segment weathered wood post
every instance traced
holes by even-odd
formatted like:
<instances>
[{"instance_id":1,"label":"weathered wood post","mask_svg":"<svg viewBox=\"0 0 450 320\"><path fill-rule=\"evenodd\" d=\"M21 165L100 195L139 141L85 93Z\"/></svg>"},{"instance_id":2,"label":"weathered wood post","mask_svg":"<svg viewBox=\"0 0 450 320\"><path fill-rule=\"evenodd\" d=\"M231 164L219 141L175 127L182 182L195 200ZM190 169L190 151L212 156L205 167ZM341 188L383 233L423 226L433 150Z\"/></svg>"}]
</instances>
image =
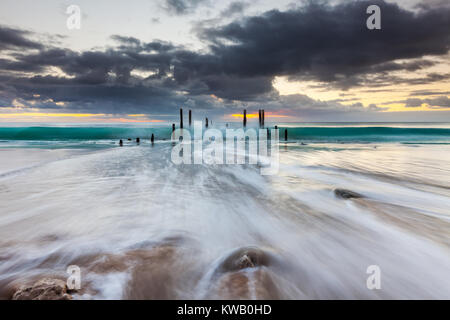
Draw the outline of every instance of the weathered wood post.
<instances>
[{"instance_id":1,"label":"weathered wood post","mask_svg":"<svg viewBox=\"0 0 450 320\"><path fill-rule=\"evenodd\" d=\"M183 110L184 109L180 108L180 127L182 130L183 126Z\"/></svg>"},{"instance_id":2,"label":"weathered wood post","mask_svg":"<svg viewBox=\"0 0 450 320\"><path fill-rule=\"evenodd\" d=\"M262 125L262 111L263 110L259 109L259 125L260 129Z\"/></svg>"},{"instance_id":3,"label":"weathered wood post","mask_svg":"<svg viewBox=\"0 0 450 320\"><path fill-rule=\"evenodd\" d=\"M262 127L264 127L265 123L265 112L263 108L262 113L262 120L261 118L262 123Z\"/></svg>"},{"instance_id":4,"label":"weathered wood post","mask_svg":"<svg viewBox=\"0 0 450 320\"><path fill-rule=\"evenodd\" d=\"M121 139L119 142L119 146L121 146L122 148L123 144L123 140Z\"/></svg>"},{"instance_id":5,"label":"weathered wood post","mask_svg":"<svg viewBox=\"0 0 450 320\"><path fill-rule=\"evenodd\" d=\"M173 123L172 126L172 132L176 131L175 130L175 123Z\"/></svg>"},{"instance_id":6,"label":"weathered wood post","mask_svg":"<svg viewBox=\"0 0 450 320\"><path fill-rule=\"evenodd\" d=\"M136 138L136 143L139 144L140 142L140 138L138 138L140 137Z\"/></svg>"},{"instance_id":7,"label":"weathered wood post","mask_svg":"<svg viewBox=\"0 0 450 320\"><path fill-rule=\"evenodd\" d=\"M189 110L189 126L191 126L192 120L192 110Z\"/></svg>"},{"instance_id":8,"label":"weathered wood post","mask_svg":"<svg viewBox=\"0 0 450 320\"><path fill-rule=\"evenodd\" d=\"M247 116L246 109L244 109L243 114L243 126L246 127L247 123Z\"/></svg>"},{"instance_id":9,"label":"weathered wood post","mask_svg":"<svg viewBox=\"0 0 450 320\"><path fill-rule=\"evenodd\" d=\"M208 128L208 119L206 116L205 123L205 127Z\"/></svg>"},{"instance_id":10,"label":"weathered wood post","mask_svg":"<svg viewBox=\"0 0 450 320\"><path fill-rule=\"evenodd\" d=\"M154 142L154 134L152 133L151 137L152 138L150 139L153 146Z\"/></svg>"},{"instance_id":11,"label":"weathered wood post","mask_svg":"<svg viewBox=\"0 0 450 320\"><path fill-rule=\"evenodd\" d=\"M289 140L288 139L288 131L289 130L285 129L285 141Z\"/></svg>"}]
</instances>

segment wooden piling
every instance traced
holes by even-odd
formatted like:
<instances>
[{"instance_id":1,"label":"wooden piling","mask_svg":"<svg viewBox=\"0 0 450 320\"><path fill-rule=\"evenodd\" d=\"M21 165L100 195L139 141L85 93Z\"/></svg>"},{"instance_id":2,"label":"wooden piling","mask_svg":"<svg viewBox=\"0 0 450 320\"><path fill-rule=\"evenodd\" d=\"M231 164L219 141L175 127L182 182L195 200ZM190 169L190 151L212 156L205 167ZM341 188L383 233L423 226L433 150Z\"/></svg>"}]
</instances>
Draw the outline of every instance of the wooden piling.
<instances>
[{"instance_id":1,"label":"wooden piling","mask_svg":"<svg viewBox=\"0 0 450 320\"><path fill-rule=\"evenodd\" d=\"M247 123L247 114L246 109L244 109L243 114L243 126L246 127Z\"/></svg>"},{"instance_id":2,"label":"wooden piling","mask_svg":"<svg viewBox=\"0 0 450 320\"><path fill-rule=\"evenodd\" d=\"M205 123L205 127L208 128L208 119L206 116Z\"/></svg>"},{"instance_id":3,"label":"wooden piling","mask_svg":"<svg viewBox=\"0 0 450 320\"><path fill-rule=\"evenodd\" d=\"M140 138L138 138L140 137L136 138L136 143L139 144L140 142Z\"/></svg>"},{"instance_id":4,"label":"wooden piling","mask_svg":"<svg viewBox=\"0 0 450 320\"><path fill-rule=\"evenodd\" d=\"M260 108L259 110L259 127L263 126L262 125L262 112Z\"/></svg>"},{"instance_id":5,"label":"wooden piling","mask_svg":"<svg viewBox=\"0 0 450 320\"><path fill-rule=\"evenodd\" d=\"M265 123L265 112L263 108L262 113L262 118L261 119L262 123L262 127L264 127Z\"/></svg>"},{"instance_id":6,"label":"wooden piling","mask_svg":"<svg viewBox=\"0 0 450 320\"><path fill-rule=\"evenodd\" d=\"M182 130L183 126L183 110L184 109L180 108L180 127Z\"/></svg>"},{"instance_id":7,"label":"wooden piling","mask_svg":"<svg viewBox=\"0 0 450 320\"><path fill-rule=\"evenodd\" d=\"M121 146L122 148L123 144L123 140L121 139L119 142L119 146Z\"/></svg>"},{"instance_id":8,"label":"wooden piling","mask_svg":"<svg viewBox=\"0 0 450 320\"><path fill-rule=\"evenodd\" d=\"M189 110L189 126L191 126L192 120L192 110Z\"/></svg>"},{"instance_id":9,"label":"wooden piling","mask_svg":"<svg viewBox=\"0 0 450 320\"><path fill-rule=\"evenodd\" d=\"M175 130L175 123L173 123L172 126L172 132L176 131Z\"/></svg>"},{"instance_id":10,"label":"wooden piling","mask_svg":"<svg viewBox=\"0 0 450 320\"><path fill-rule=\"evenodd\" d=\"M285 141L289 140L288 139L288 131L289 130L285 129Z\"/></svg>"},{"instance_id":11,"label":"wooden piling","mask_svg":"<svg viewBox=\"0 0 450 320\"><path fill-rule=\"evenodd\" d=\"M151 138L152 139L150 139L152 144L154 144L154 135L152 132Z\"/></svg>"}]
</instances>

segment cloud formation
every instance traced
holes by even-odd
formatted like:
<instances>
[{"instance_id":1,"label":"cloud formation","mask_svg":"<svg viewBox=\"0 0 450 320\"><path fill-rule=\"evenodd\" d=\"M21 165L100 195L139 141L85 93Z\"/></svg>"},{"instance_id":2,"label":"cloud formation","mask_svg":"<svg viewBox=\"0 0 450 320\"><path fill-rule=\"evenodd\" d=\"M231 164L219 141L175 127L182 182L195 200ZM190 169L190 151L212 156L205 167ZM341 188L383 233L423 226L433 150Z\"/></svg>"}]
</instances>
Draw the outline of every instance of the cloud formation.
<instances>
[{"instance_id":1,"label":"cloud formation","mask_svg":"<svg viewBox=\"0 0 450 320\"><path fill-rule=\"evenodd\" d=\"M250 4L246 2L242 1L234 1L230 3L227 8L223 10L220 14L221 17L225 18L229 17L228 18L236 15L241 14L245 11L245 9L249 7Z\"/></svg>"},{"instance_id":2,"label":"cloud formation","mask_svg":"<svg viewBox=\"0 0 450 320\"><path fill-rule=\"evenodd\" d=\"M450 108L450 99L446 96L437 96L439 97L425 99L413 98L407 99L405 102L405 107L409 108L413 108L420 107L425 104L431 108L437 108L435 109L444 108Z\"/></svg>"},{"instance_id":3,"label":"cloud formation","mask_svg":"<svg viewBox=\"0 0 450 320\"><path fill-rule=\"evenodd\" d=\"M210 0L164 0L164 2L162 6L168 13L178 15L184 15L190 13L191 13L198 7L203 4L205 4Z\"/></svg>"},{"instance_id":4,"label":"cloud formation","mask_svg":"<svg viewBox=\"0 0 450 320\"><path fill-rule=\"evenodd\" d=\"M201 52L160 40L144 42L136 38L112 35L115 45L101 49L78 52L67 48L41 44L31 32L0 25L0 50L5 53L0 60L0 101L4 106L11 105L14 99L25 106L108 113L140 113L167 114L182 105L218 113L246 108L261 108L290 112L299 111L303 114L315 114L341 112L375 112L385 110L374 105L364 107L360 102L344 106L342 101L316 101L304 95L280 96L273 86L274 77L285 76L293 80L315 81L325 86L346 89L362 86L380 86L402 84L426 84L450 79L450 74L430 72L424 75L404 78L398 72L413 73L435 66L436 62L429 57L448 54L450 46L450 7L425 7L415 12L402 9L399 5L378 1L349 1L333 5L309 2L304 6L284 11L272 10L258 16L244 17L224 25L197 29L197 35L207 46L207 50ZM369 4L378 4L382 11L382 30L373 31L366 28L366 9ZM176 14L185 14L206 0L166 0L166 6ZM442 96L423 100L413 98L405 105L411 108L424 103L434 108L448 108L448 97ZM233 2L223 13L230 15L241 12L246 8L244 2Z\"/></svg>"},{"instance_id":5,"label":"cloud formation","mask_svg":"<svg viewBox=\"0 0 450 320\"><path fill-rule=\"evenodd\" d=\"M260 16L252 17L217 28L201 30L200 36L211 43L211 48L215 55L219 57L226 73L241 76L263 76L286 75L299 80L315 80L334 84L340 87L346 88L367 82L367 75L399 70L412 71L428 66L430 62L420 61L401 63L395 61L402 59L415 59L430 55L443 55L448 52L450 44L450 19L450 10L445 8L437 8L422 10L417 13L405 10L394 4L381 1L353 1L341 3L335 6L330 6L322 2L316 3L311 2L304 7L283 12L276 10L267 12ZM382 30L367 30L365 23L367 16L365 9L371 4L376 4L380 6L382 14Z\"/></svg>"},{"instance_id":6,"label":"cloud formation","mask_svg":"<svg viewBox=\"0 0 450 320\"><path fill-rule=\"evenodd\" d=\"M40 43L27 39L28 35L29 36L33 34L31 32L7 27L8 26L0 26L0 50L15 49L23 48L28 49L41 49L42 45Z\"/></svg>"}]
</instances>

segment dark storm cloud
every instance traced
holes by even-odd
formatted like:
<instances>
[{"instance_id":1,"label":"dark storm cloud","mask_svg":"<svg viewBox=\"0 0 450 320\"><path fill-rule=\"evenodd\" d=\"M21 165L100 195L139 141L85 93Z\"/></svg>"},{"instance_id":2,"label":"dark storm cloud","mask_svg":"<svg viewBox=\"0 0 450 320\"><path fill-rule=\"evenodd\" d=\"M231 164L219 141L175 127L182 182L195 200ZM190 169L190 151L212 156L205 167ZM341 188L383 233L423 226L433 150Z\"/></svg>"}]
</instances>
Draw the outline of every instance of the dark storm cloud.
<instances>
[{"instance_id":1,"label":"dark storm cloud","mask_svg":"<svg viewBox=\"0 0 450 320\"><path fill-rule=\"evenodd\" d=\"M212 92L218 97L231 100L253 100L254 97L262 95L273 90L272 85L272 79L269 77L239 77L220 75L210 75L212 76L203 77L202 80L207 86L208 90Z\"/></svg>"},{"instance_id":2,"label":"dark storm cloud","mask_svg":"<svg viewBox=\"0 0 450 320\"><path fill-rule=\"evenodd\" d=\"M79 52L60 47L39 45L27 39L28 32L7 28L0 29L1 48L16 48L8 56L0 58L0 96L28 100L32 99L41 101L41 106L48 106L47 100L68 102L70 110L91 111L110 113L145 112L166 113L183 104L195 108L214 109L250 107L271 109L316 110L351 112L378 111L383 109L373 105L366 109L360 104L344 106L337 101L327 103L311 99L305 96L280 97L272 86L274 77L283 75L295 80L315 80L330 86L349 88L356 86L381 86L397 84L422 84L450 79L450 74L431 73L415 78L392 75L393 71L413 72L431 67L436 63L424 56L448 54L449 49L450 9L423 9L416 13L404 10L395 5L379 1L357 1L331 6L321 2L282 12L275 10L253 17L249 17L218 27L201 28L197 34L210 45L205 52L199 52L159 40L144 42L136 38L113 35L116 45L102 49ZM382 9L382 30L370 31L365 27L367 5L377 3ZM180 13L201 3L193 1L168 1L173 10ZM236 13L243 8L237 1L231 10Z\"/></svg>"},{"instance_id":3,"label":"dark storm cloud","mask_svg":"<svg viewBox=\"0 0 450 320\"><path fill-rule=\"evenodd\" d=\"M130 52L162 51L166 52L178 48L172 44L168 42L159 40L155 40L151 42L146 43L142 42L138 39L133 37L128 37L117 35L112 35L111 38L116 41L121 45L116 48Z\"/></svg>"},{"instance_id":4,"label":"dark storm cloud","mask_svg":"<svg viewBox=\"0 0 450 320\"><path fill-rule=\"evenodd\" d=\"M170 71L170 63L173 58L171 51L176 47L160 40L142 44L138 39L114 36L115 40L119 42L119 46L102 51L94 51L76 52L68 49L58 48L44 48L38 52L13 52L14 59L0 59L1 78L0 95L10 97L10 103L15 98L38 101L40 106L47 108L52 107L43 102L48 100L69 102L71 110L106 112L114 112L121 113L141 110L163 112L187 99L173 92L180 88L173 84L174 80L168 77L166 73ZM136 77L131 74L132 70L152 71L152 75L145 77ZM57 68L60 74L56 74L48 68ZM23 75L23 72L33 72L30 76Z\"/></svg>"},{"instance_id":5,"label":"dark storm cloud","mask_svg":"<svg viewBox=\"0 0 450 320\"><path fill-rule=\"evenodd\" d=\"M423 98L425 99L417 98L409 98L404 100L390 101L382 103L382 105L403 104L407 108L416 108L420 107L424 105L430 108L435 109L445 109L450 108L450 99L445 95L436 96L431 98ZM420 95L435 95L440 92L420 92ZM414 92L411 96L415 96Z\"/></svg>"},{"instance_id":6,"label":"dark storm cloud","mask_svg":"<svg viewBox=\"0 0 450 320\"><path fill-rule=\"evenodd\" d=\"M380 87L400 85L412 86L417 85L425 85L433 83L438 82L446 81L450 79L450 74L446 73L442 74L434 73L429 73L424 75L420 75L412 78L410 77L393 75L393 74L386 72L373 74L353 76L348 78L341 79L339 84L342 89L346 89L357 86L364 86L365 88L372 87ZM366 92L376 92L389 91L386 89L381 89L377 90L371 90L373 91L366 90ZM321 84L316 87L323 87Z\"/></svg>"},{"instance_id":7,"label":"dark storm cloud","mask_svg":"<svg viewBox=\"0 0 450 320\"><path fill-rule=\"evenodd\" d=\"M423 10L416 14L384 1L354 1L332 6L322 3L311 3L302 8L283 12L276 10L266 12L262 16L252 17L217 28L200 30L200 36L204 39L210 41L215 55L220 56L226 73L241 76L263 76L286 75L299 79L311 79L348 86L348 79L360 75L397 70L413 70L424 67L432 62L395 63L394 60L420 58L426 55L442 55L448 52L450 44L450 10L446 8ZM366 25L366 7L376 3L381 7L382 30L367 30ZM349 85L356 85L359 81L353 81Z\"/></svg>"},{"instance_id":8,"label":"dark storm cloud","mask_svg":"<svg viewBox=\"0 0 450 320\"><path fill-rule=\"evenodd\" d=\"M110 81L109 75L112 71L115 75L115 81L126 83L128 82L131 70L135 69L150 70L155 70L160 74L167 71L170 67L170 63L173 58L171 54L167 52L175 47L163 42L156 41L148 43L142 43L136 39L132 38L120 38L121 44L116 48L103 51L87 51L79 53L68 49L52 48L44 49L36 53L17 53L13 54L14 60L0 59L0 66L2 70L43 72L49 67L58 67L65 73L76 78L75 81L81 84L101 84ZM115 39L119 39L116 35Z\"/></svg>"},{"instance_id":9,"label":"dark storm cloud","mask_svg":"<svg viewBox=\"0 0 450 320\"><path fill-rule=\"evenodd\" d=\"M437 97L424 99L412 98L406 100L405 103L405 107L412 108L420 107L424 104L432 108L450 108L450 99L446 96L439 96Z\"/></svg>"},{"instance_id":10,"label":"dark storm cloud","mask_svg":"<svg viewBox=\"0 0 450 320\"><path fill-rule=\"evenodd\" d=\"M38 49L42 48L42 44L38 43L27 38L33 34L27 31L15 29L0 25L0 50L11 49L23 48L28 49Z\"/></svg>"}]
</instances>

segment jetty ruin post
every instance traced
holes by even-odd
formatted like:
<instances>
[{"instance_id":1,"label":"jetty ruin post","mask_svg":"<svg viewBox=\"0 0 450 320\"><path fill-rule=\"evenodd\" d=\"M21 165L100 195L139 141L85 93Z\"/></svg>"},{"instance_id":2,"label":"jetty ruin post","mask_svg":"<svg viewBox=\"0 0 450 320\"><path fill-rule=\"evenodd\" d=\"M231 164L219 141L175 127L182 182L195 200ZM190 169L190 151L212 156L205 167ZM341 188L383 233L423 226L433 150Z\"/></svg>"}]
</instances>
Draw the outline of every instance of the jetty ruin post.
<instances>
[{"instance_id":1,"label":"jetty ruin post","mask_svg":"<svg viewBox=\"0 0 450 320\"><path fill-rule=\"evenodd\" d=\"M243 126L246 127L247 123L247 114L246 109L244 109L243 114Z\"/></svg>"},{"instance_id":2,"label":"jetty ruin post","mask_svg":"<svg viewBox=\"0 0 450 320\"><path fill-rule=\"evenodd\" d=\"M288 139L288 131L289 130L285 129L285 141L289 140Z\"/></svg>"},{"instance_id":3,"label":"jetty ruin post","mask_svg":"<svg viewBox=\"0 0 450 320\"><path fill-rule=\"evenodd\" d=\"M261 119L262 123L262 127L264 127L265 123L265 112L263 108L262 113L262 118Z\"/></svg>"},{"instance_id":4,"label":"jetty ruin post","mask_svg":"<svg viewBox=\"0 0 450 320\"><path fill-rule=\"evenodd\" d=\"M261 109L258 110L259 114L259 126L261 129L262 123L262 113Z\"/></svg>"},{"instance_id":5,"label":"jetty ruin post","mask_svg":"<svg viewBox=\"0 0 450 320\"><path fill-rule=\"evenodd\" d=\"M189 122L189 126L191 126L192 120L192 110L189 110L189 116L188 114Z\"/></svg>"},{"instance_id":6,"label":"jetty ruin post","mask_svg":"<svg viewBox=\"0 0 450 320\"><path fill-rule=\"evenodd\" d=\"M154 142L154 134L152 133L151 137L152 138L150 139L153 146Z\"/></svg>"},{"instance_id":7,"label":"jetty ruin post","mask_svg":"<svg viewBox=\"0 0 450 320\"><path fill-rule=\"evenodd\" d=\"M206 116L205 123L205 127L208 128L208 119Z\"/></svg>"},{"instance_id":8,"label":"jetty ruin post","mask_svg":"<svg viewBox=\"0 0 450 320\"><path fill-rule=\"evenodd\" d=\"M183 126L183 110L184 109L180 108L180 127L182 130Z\"/></svg>"}]
</instances>

